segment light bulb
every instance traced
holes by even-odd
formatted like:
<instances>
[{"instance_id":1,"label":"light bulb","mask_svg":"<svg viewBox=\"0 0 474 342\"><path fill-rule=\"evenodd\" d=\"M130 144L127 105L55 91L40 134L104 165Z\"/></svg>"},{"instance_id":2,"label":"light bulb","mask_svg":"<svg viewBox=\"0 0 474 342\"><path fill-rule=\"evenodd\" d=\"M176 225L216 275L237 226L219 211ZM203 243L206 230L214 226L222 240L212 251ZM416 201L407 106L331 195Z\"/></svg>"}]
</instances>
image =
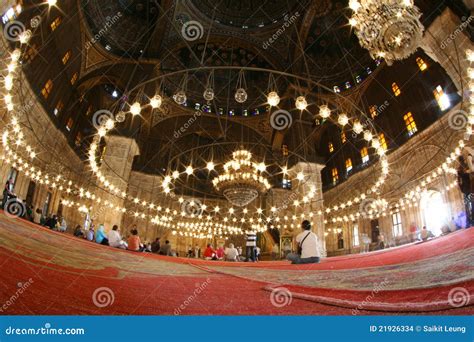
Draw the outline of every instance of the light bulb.
<instances>
[{"instance_id":1,"label":"light bulb","mask_svg":"<svg viewBox=\"0 0 474 342\"><path fill-rule=\"evenodd\" d=\"M304 96L300 96L296 98L295 104L296 108L302 111L306 109L308 105L305 97Z\"/></svg>"},{"instance_id":2,"label":"light bulb","mask_svg":"<svg viewBox=\"0 0 474 342\"><path fill-rule=\"evenodd\" d=\"M187 175L192 175L193 173L193 168L190 164L189 167L188 165L185 171Z\"/></svg>"},{"instance_id":3,"label":"light bulb","mask_svg":"<svg viewBox=\"0 0 474 342\"><path fill-rule=\"evenodd\" d=\"M236 101L236 102L240 103L244 103L247 99L248 97L247 93L244 88L240 88L236 90L234 97Z\"/></svg>"},{"instance_id":4,"label":"light bulb","mask_svg":"<svg viewBox=\"0 0 474 342\"><path fill-rule=\"evenodd\" d=\"M348 124L349 120L349 119L345 113L343 113L339 115L338 119L338 123L342 126L344 126Z\"/></svg>"},{"instance_id":5,"label":"light bulb","mask_svg":"<svg viewBox=\"0 0 474 342\"><path fill-rule=\"evenodd\" d=\"M320 109L319 114L320 116L325 119L329 117L331 113L331 112L330 108L326 105L323 105L318 108Z\"/></svg>"},{"instance_id":6,"label":"light bulb","mask_svg":"<svg viewBox=\"0 0 474 342\"><path fill-rule=\"evenodd\" d=\"M206 88L204 92L203 91L203 96L206 101L212 101L214 99L215 93L214 95L214 90L211 88Z\"/></svg>"},{"instance_id":7,"label":"light bulb","mask_svg":"<svg viewBox=\"0 0 474 342\"><path fill-rule=\"evenodd\" d=\"M215 166L213 162L211 161L207 163L207 166L206 166L209 171L213 170Z\"/></svg>"},{"instance_id":8,"label":"light bulb","mask_svg":"<svg viewBox=\"0 0 474 342\"><path fill-rule=\"evenodd\" d=\"M141 111L141 106L139 102L135 102L130 108L130 113L133 115L139 115Z\"/></svg>"},{"instance_id":9,"label":"light bulb","mask_svg":"<svg viewBox=\"0 0 474 342\"><path fill-rule=\"evenodd\" d=\"M267 103L271 106L277 106L280 102L280 98L276 91L271 91L267 96Z\"/></svg>"},{"instance_id":10,"label":"light bulb","mask_svg":"<svg viewBox=\"0 0 474 342\"><path fill-rule=\"evenodd\" d=\"M57 0L47 0L48 5L51 6L55 6L57 4Z\"/></svg>"},{"instance_id":11,"label":"light bulb","mask_svg":"<svg viewBox=\"0 0 474 342\"><path fill-rule=\"evenodd\" d=\"M361 123L359 122L361 121L355 121L353 126L353 130L356 134L360 134L363 130L363 127Z\"/></svg>"},{"instance_id":12,"label":"light bulb","mask_svg":"<svg viewBox=\"0 0 474 342\"><path fill-rule=\"evenodd\" d=\"M182 90L180 90L174 95L173 96L174 101L178 104L180 105L184 105L186 103L187 99L186 93Z\"/></svg>"},{"instance_id":13,"label":"light bulb","mask_svg":"<svg viewBox=\"0 0 474 342\"><path fill-rule=\"evenodd\" d=\"M161 106L162 102L162 97L159 95L155 95L154 97L150 99L150 106L154 109L159 108Z\"/></svg>"},{"instance_id":14,"label":"light bulb","mask_svg":"<svg viewBox=\"0 0 474 342\"><path fill-rule=\"evenodd\" d=\"M371 141L373 137L372 133L369 131L365 131L364 134L364 139L367 141Z\"/></svg>"}]
</instances>

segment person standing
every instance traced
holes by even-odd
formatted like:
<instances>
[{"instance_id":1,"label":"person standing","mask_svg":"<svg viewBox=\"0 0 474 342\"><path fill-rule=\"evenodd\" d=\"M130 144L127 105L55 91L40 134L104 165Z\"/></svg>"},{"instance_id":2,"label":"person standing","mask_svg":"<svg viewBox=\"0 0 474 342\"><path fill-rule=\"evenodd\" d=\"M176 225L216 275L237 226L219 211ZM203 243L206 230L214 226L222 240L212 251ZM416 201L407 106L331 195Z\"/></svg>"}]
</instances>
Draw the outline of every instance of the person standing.
<instances>
[{"instance_id":1,"label":"person standing","mask_svg":"<svg viewBox=\"0 0 474 342\"><path fill-rule=\"evenodd\" d=\"M298 254L294 253L290 253L287 257L288 260L292 261L292 264L300 264L319 263L320 259L319 243L318 238L311 230L311 225L308 220L304 220L301 225L302 232L296 236L296 241L298 245Z\"/></svg>"},{"instance_id":2,"label":"person standing","mask_svg":"<svg viewBox=\"0 0 474 342\"><path fill-rule=\"evenodd\" d=\"M458 159L459 167L458 165L457 174L459 187L463 195L465 209L466 215L466 220L467 228L471 226L473 222L472 217L472 202L471 187L470 174L469 169L463 156L459 156Z\"/></svg>"},{"instance_id":3,"label":"person standing","mask_svg":"<svg viewBox=\"0 0 474 342\"><path fill-rule=\"evenodd\" d=\"M252 231L248 231L246 234L246 261L250 261L255 262L256 260L256 247L257 237L256 233Z\"/></svg>"}]
</instances>

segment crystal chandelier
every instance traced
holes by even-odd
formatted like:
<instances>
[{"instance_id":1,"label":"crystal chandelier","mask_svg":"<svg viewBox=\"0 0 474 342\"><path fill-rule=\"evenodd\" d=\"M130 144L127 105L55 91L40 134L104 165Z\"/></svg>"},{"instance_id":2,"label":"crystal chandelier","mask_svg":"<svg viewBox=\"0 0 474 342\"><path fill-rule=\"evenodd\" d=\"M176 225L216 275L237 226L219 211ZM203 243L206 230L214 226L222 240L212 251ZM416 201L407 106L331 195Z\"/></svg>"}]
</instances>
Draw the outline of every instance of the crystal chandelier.
<instances>
[{"instance_id":1,"label":"crystal chandelier","mask_svg":"<svg viewBox=\"0 0 474 342\"><path fill-rule=\"evenodd\" d=\"M218 192L222 193L227 200L233 205L240 207L246 206L258 197L259 193L265 193L271 186L266 177L262 176L262 172L266 169L264 162L259 164L252 161L252 155L249 151L241 149L233 152L233 159L224 164L224 172L213 179L213 185Z\"/></svg>"},{"instance_id":2,"label":"crystal chandelier","mask_svg":"<svg viewBox=\"0 0 474 342\"><path fill-rule=\"evenodd\" d=\"M373 59L381 57L386 60L388 65L391 65L393 61L407 58L420 46L423 34L424 28L420 21L421 14L418 8L413 4L413 0L350 0L349 5L354 12L350 20L350 24L355 28L355 32L362 47L368 50Z\"/></svg>"}]
</instances>

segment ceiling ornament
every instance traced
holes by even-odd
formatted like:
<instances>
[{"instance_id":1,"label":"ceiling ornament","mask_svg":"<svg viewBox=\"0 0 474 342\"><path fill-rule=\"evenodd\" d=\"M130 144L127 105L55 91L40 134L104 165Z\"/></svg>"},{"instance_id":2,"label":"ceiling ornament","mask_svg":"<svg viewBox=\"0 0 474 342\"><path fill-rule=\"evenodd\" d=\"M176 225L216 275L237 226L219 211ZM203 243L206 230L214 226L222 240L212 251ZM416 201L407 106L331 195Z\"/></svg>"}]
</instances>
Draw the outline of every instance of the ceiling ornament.
<instances>
[{"instance_id":1,"label":"ceiling ornament","mask_svg":"<svg viewBox=\"0 0 474 342\"><path fill-rule=\"evenodd\" d=\"M394 61L405 59L415 52L420 45L423 35L424 27L420 21L421 13L419 9L414 5L413 0L350 0L349 5L354 12L349 22L354 27L361 46L369 51L370 55L374 59L381 57L385 59L389 65Z\"/></svg>"},{"instance_id":2,"label":"ceiling ornament","mask_svg":"<svg viewBox=\"0 0 474 342\"><path fill-rule=\"evenodd\" d=\"M225 198L233 205L240 207L246 206L258 197L259 193L264 193L272 187L266 177L262 175L266 168L264 163L256 163L252 161L252 154L248 151L243 149L233 152L233 159L224 164L224 172L213 179L213 184L216 190L224 195Z\"/></svg>"}]
</instances>

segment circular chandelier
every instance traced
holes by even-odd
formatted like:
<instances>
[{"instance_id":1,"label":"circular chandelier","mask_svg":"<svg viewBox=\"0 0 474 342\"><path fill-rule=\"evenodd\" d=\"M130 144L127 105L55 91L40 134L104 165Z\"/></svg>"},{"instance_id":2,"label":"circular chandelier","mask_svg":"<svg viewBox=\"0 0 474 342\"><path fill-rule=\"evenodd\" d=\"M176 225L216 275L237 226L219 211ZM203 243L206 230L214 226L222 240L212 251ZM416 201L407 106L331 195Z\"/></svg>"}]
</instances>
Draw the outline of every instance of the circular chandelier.
<instances>
[{"instance_id":1,"label":"circular chandelier","mask_svg":"<svg viewBox=\"0 0 474 342\"><path fill-rule=\"evenodd\" d=\"M247 205L257 198L260 193L264 193L272 187L267 178L261 175L266 169L265 163L256 163L252 161L252 154L248 151L243 149L233 152L233 159L224 164L224 172L213 179L212 182L214 187L218 192L223 194L226 199L232 204L239 207L243 207Z\"/></svg>"},{"instance_id":2,"label":"circular chandelier","mask_svg":"<svg viewBox=\"0 0 474 342\"><path fill-rule=\"evenodd\" d=\"M368 50L373 59L380 57L384 58L390 66L394 60L401 60L410 56L420 45L422 39L424 28L420 21L421 13L418 8L413 4L413 0L351 0L349 4L354 13L350 20L350 24L355 28L355 32L362 47Z\"/></svg>"}]
</instances>

